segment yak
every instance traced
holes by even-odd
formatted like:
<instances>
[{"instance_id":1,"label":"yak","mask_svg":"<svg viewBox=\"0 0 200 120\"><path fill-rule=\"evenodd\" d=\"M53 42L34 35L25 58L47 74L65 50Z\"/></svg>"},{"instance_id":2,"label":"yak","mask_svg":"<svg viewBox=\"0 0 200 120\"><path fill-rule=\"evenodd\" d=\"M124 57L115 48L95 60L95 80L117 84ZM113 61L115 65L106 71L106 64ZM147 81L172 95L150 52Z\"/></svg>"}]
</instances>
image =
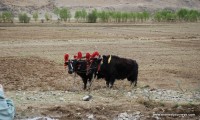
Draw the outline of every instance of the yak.
<instances>
[{"instance_id":1,"label":"yak","mask_svg":"<svg viewBox=\"0 0 200 120\"><path fill-rule=\"evenodd\" d=\"M83 60L79 60L73 59L75 60L69 60L67 64L68 64L68 73L71 74L75 72L75 73L81 77L84 84L83 88L84 90L87 88L87 84L89 81L89 86L91 86L91 82L93 77L93 73L91 69L89 70L87 66L88 65L87 61Z\"/></svg>"},{"instance_id":2,"label":"yak","mask_svg":"<svg viewBox=\"0 0 200 120\"><path fill-rule=\"evenodd\" d=\"M117 57L119 56L111 55L103 55L102 60L98 59L97 58L96 62L92 62L95 63L90 66L97 68L98 68L98 65L100 65L100 69L98 69L96 75L97 73L97 79L104 78L105 78L107 87L108 87L112 88L115 81L115 79L123 79L127 78L128 82L129 80L132 86L133 83L135 83L134 86L137 86L138 70L138 65L136 61L131 59L123 58Z\"/></svg>"},{"instance_id":3,"label":"yak","mask_svg":"<svg viewBox=\"0 0 200 120\"><path fill-rule=\"evenodd\" d=\"M68 66L68 73L70 74L75 73L79 75L81 77L84 84L83 90L84 88L84 91L87 87L87 83L89 82L89 88L90 88L93 76L94 76L94 73L96 73L96 69L91 67L91 64L94 60L96 56L99 56L99 53L96 51L91 55L88 53L87 52L85 57L82 57L82 53L80 52L79 51L77 56L74 56L74 59L69 59L69 55L67 54L66 53L64 57L65 61L64 66ZM82 60L82 58L87 58L84 60Z\"/></svg>"}]
</instances>

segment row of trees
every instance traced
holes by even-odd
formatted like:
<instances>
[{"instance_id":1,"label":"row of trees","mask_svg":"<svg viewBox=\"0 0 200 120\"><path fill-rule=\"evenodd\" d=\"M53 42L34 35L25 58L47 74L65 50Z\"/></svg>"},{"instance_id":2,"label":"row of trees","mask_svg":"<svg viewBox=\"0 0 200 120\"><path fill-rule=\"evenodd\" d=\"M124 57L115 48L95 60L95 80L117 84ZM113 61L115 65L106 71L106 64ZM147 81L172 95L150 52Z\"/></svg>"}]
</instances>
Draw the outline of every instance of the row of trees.
<instances>
[{"instance_id":1,"label":"row of trees","mask_svg":"<svg viewBox=\"0 0 200 120\"><path fill-rule=\"evenodd\" d=\"M77 22L88 22L92 23L99 22L118 22L116 23L125 22L144 22L150 19L150 18L158 22L171 22L175 21L186 22L195 22L199 20L200 18L200 12L196 10L181 9L175 12L174 11L166 10L157 11L154 13L150 14L150 13L146 11L142 12L130 12L110 11L98 11L95 9L90 12L86 12L86 11L87 10L83 9L81 10L77 10L75 13L74 18L75 18ZM72 16L70 10L67 8L55 8L53 12L57 16L58 20L65 21L70 21L70 20ZM13 22L14 17L12 13L8 11L7 11L0 13L0 22ZM25 13L20 13L18 16L19 21L22 23L27 23L29 22L31 18ZM36 21L37 21L39 17L38 12L34 12L36 13L33 13L32 18ZM46 13L44 18L48 21L52 19L52 17L50 14Z\"/></svg>"},{"instance_id":2,"label":"row of trees","mask_svg":"<svg viewBox=\"0 0 200 120\"><path fill-rule=\"evenodd\" d=\"M199 18L200 20L200 12L196 10L192 10L182 9L178 11L177 14L179 21L185 21L196 22Z\"/></svg>"},{"instance_id":3,"label":"row of trees","mask_svg":"<svg viewBox=\"0 0 200 120\"><path fill-rule=\"evenodd\" d=\"M146 11L142 12L128 12L110 11L97 11L96 9L89 13L85 12L85 10L75 12L75 19L79 22L80 18L82 21L89 22L98 22L96 21L103 22L118 22L116 23L125 22L144 22L150 19L151 17L154 21L161 22L173 22L177 21L184 22L198 22L196 21L200 20L200 12L196 10L181 9L177 11L165 10L157 11L154 13L150 14L150 13Z\"/></svg>"},{"instance_id":4,"label":"row of trees","mask_svg":"<svg viewBox=\"0 0 200 120\"><path fill-rule=\"evenodd\" d=\"M141 12L127 12L111 11L102 11L98 12L97 10L93 10L92 12L88 14L88 22L98 22L96 21L105 22L118 22L116 23L125 22L142 22L147 21L150 17L150 13L146 12L147 11Z\"/></svg>"},{"instance_id":5,"label":"row of trees","mask_svg":"<svg viewBox=\"0 0 200 120\"><path fill-rule=\"evenodd\" d=\"M1 13L0 14L0 23L3 22L3 23L7 23L8 22L13 23L14 17L14 16L10 11L6 11ZM28 16L27 13L20 13L18 16L19 22L24 23L29 23L31 18L31 17ZM38 13L39 12L37 12L33 13L33 16L32 16L35 21L37 21L39 16ZM47 12L45 15L45 18L47 21L51 19L51 14L50 16Z\"/></svg>"},{"instance_id":6,"label":"row of trees","mask_svg":"<svg viewBox=\"0 0 200 120\"><path fill-rule=\"evenodd\" d=\"M175 12L167 10L157 11L154 15L154 20L158 22L171 22L175 21L186 22L197 22L200 18L200 12L196 10L181 9Z\"/></svg>"}]
</instances>

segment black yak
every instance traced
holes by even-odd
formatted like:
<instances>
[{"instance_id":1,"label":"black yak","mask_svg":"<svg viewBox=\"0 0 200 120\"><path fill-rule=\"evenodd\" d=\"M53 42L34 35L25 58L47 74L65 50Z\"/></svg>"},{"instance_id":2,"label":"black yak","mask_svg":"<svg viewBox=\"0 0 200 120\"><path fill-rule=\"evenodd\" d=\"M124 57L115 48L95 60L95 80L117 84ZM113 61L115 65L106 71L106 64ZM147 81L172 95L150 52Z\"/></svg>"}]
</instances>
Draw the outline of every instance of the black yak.
<instances>
[{"instance_id":1,"label":"black yak","mask_svg":"<svg viewBox=\"0 0 200 120\"><path fill-rule=\"evenodd\" d=\"M64 58L65 60L65 64L63 65L68 66L68 73L71 74L75 72L77 74L81 77L84 84L83 90L84 89L88 88L87 87L87 83L89 82L89 88L91 85L92 79L94 74L96 71L96 69L91 67L90 66L93 61L94 61L95 57L99 57L99 53L97 51L95 52L91 55L88 53L87 52L85 57L82 57L82 53L80 52L78 52L78 56L74 56L74 59L72 60L68 60L69 56L68 54L65 54ZM84 60L82 60L82 58L87 58Z\"/></svg>"},{"instance_id":2,"label":"black yak","mask_svg":"<svg viewBox=\"0 0 200 120\"><path fill-rule=\"evenodd\" d=\"M101 66L100 63L101 60L97 60L96 64L90 65L93 67L97 67L98 69L97 65L100 65L100 68L97 73L97 77L98 79L103 78L105 78L107 87L108 87L112 88L115 81L115 79L123 79L127 78L128 82L129 80L132 86L133 83L135 83L134 86L137 86L138 70L138 65L136 61L131 59L121 58L117 56L113 55L106 55L108 56L103 55L102 62ZM94 61L93 63L95 63Z\"/></svg>"},{"instance_id":3,"label":"black yak","mask_svg":"<svg viewBox=\"0 0 200 120\"><path fill-rule=\"evenodd\" d=\"M68 73L71 74L75 72L75 73L81 77L84 84L83 90L84 88L84 91L87 87L87 86L88 81L91 87L91 81L93 77L93 72L90 72L92 71L87 69L88 67L87 68L88 63L84 60L79 60L73 59L75 60L69 60L67 64L68 64Z\"/></svg>"}]
</instances>

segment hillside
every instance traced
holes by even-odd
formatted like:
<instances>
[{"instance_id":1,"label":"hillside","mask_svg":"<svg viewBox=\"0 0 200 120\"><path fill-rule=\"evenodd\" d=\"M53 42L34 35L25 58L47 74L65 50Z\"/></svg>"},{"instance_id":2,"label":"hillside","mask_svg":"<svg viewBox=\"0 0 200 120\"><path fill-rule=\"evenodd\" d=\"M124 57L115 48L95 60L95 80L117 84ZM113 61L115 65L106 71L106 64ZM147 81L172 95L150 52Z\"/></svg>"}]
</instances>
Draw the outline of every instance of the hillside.
<instances>
[{"instance_id":1,"label":"hillside","mask_svg":"<svg viewBox=\"0 0 200 120\"><path fill-rule=\"evenodd\" d=\"M167 9L176 10L181 8L196 9L200 10L200 0L175 0L171 1L167 0L41 0L1 0L0 3L0 11L4 11L9 10L13 12L16 16L19 12L26 12L31 14L35 11L37 11L42 15L46 12L50 12L56 7L68 7L71 11L73 14L76 10L84 8L88 11L95 8L99 10L106 10L127 11L143 11L145 10L153 12L153 11L161 9Z\"/></svg>"}]
</instances>

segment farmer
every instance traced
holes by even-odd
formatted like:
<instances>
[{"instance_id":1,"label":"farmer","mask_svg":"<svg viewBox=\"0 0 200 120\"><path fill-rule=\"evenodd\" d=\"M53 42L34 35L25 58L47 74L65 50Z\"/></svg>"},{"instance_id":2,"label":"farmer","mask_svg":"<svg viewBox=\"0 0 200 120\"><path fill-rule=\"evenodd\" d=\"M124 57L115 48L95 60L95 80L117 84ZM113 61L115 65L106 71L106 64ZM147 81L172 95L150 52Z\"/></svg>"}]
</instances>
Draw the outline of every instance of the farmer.
<instances>
[{"instance_id":1,"label":"farmer","mask_svg":"<svg viewBox=\"0 0 200 120\"><path fill-rule=\"evenodd\" d=\"M4 95L3 87L0 83L0 119L3 120L13 120L14 119L15 109L14 105L12 100L8 99L6 99Z\"/></svg>"}]
</instances>

